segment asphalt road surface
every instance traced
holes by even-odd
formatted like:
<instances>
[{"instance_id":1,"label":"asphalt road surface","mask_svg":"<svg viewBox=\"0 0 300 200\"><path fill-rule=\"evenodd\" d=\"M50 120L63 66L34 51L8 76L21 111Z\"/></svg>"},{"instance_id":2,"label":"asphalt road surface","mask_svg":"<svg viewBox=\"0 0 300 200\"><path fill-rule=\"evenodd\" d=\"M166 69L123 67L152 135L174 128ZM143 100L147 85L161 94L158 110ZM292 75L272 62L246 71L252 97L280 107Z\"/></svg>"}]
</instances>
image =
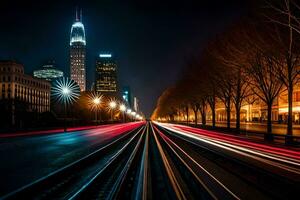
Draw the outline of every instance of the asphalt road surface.
<instances>
[{"instance_id":1,"label":"asphalt road surface","mask_svg":"<svg viewBox=\"0 0 300 200\"><path fill-rule=\"evenodd\" d=\"M300 188L300 152L296 149L281 148L267 144L250 141L244 138L180 125L168 124L153 122L137 122L122 124L101 126L94 129L48 135L0 138L1 172L1 195L3 199L21 199L26 196L30 199L170 199L295 199Z\"/></svg>"}]
</instances>

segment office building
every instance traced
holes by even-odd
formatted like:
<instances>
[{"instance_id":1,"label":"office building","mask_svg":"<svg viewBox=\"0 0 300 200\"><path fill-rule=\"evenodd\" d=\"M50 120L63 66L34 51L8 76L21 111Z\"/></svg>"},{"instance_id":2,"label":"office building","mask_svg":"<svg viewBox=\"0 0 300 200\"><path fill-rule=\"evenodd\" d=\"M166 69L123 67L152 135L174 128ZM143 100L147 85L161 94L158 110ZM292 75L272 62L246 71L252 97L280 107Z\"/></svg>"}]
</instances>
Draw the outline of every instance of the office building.
<instances>
[{"instance_id":1,"label":"office building","mask_svg":"<svg viewBox=\"0 0 300 200\"><path fill-rule=\"evenodd\" d=\"M100 54L99 57L96 62L96 70L95 85L95 89L97 92L113 94L116 94L118 90L117 87L117 65L111 54Z\"/></svg>"},{"instance_id":2,"label":"office building","mask_svg":"<svg viewBox=\"0 0 300 200\"><path fill-rule=\"evenodd\" d=\"M70 41L70 78L76 82L79 86L81 91L85 91L86 89L86 62L85 64L86 56L86 44L85 31L84 26L82 22L82 14L80 11L80 17L76 9L76 19L71 28Z\"/></svg>"},{"instance_id":3,"label":"office building","mask_svg":"<svg viewBox=\"0 0 300 200\"><path fill-rule=\"evenodd\" d=\"M139 112L139 101L137 97L134 97L133 100L133 107L134 111Z\"/></svg>"}]
</instances>

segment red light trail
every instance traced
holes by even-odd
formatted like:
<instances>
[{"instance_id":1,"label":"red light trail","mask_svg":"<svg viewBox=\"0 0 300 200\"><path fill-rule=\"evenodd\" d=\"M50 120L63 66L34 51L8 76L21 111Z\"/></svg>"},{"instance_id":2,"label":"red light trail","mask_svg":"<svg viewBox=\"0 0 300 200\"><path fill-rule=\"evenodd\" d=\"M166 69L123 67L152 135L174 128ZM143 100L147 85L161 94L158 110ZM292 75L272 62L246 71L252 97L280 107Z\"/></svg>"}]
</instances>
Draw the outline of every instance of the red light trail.
<instances>
[{"instance_id":1,"label":"red light trail","mask_svg":"<svg viewBox=\"0 0 300 200\"><path fill-rule=\"evenodd\" d=\"M300 163L300 152L272 146L264 144L260 144L249 141L244 140L239 137L227 135L219 133L212 131L205 130L179 125L168 124L162 123L155 123L168 130L181 135L200 141L231 152L231 153L235 153L245 157L251 158L288 171L295 173L300 174L300 169L299 171Z\"/></svg>"}]
</instances>

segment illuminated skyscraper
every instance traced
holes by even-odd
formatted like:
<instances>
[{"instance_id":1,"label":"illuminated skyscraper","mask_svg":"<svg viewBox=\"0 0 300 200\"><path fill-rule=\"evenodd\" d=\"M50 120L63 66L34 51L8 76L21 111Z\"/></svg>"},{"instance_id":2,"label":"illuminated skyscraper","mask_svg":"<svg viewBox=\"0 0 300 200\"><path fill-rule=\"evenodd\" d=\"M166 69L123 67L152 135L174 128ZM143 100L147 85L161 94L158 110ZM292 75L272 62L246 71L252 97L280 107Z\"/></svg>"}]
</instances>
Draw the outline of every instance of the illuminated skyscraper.
<instances>
[{"instance_id":1,"label":"illuminated skyscraper","mask_svg":"<svg viewBox=\"0 0 300 200\"><path fill-rule=\"evenodd\" d=\"M137 97L134 97L133 99L134 103L133 101L133 107L134 111L139 112L140 111L139 108L139 101Z\"/></svg>"},{"instance_id":2,"label":"illuminated skyscraper","mask_svg":"<svg viewBox=\"0 0 300 200\"><path fill-rule=\"evenodd\" d=\"M116 94L117 90L117 65L111 54L100 54L99 59L97 59L96 64L96 69L95 86L95 90L98 92L114 94Z\"/></svg>"},{"instance_id":3,"label":"illuminated skyscraper","mask_svg":"<svg viewBox=\"0 0 300 200\"><path fill-rule=\"evenodd\" d=\"M80 11L80 17L76 9L76 19L71 28L70 41L70 76L79 86L81 91L85 91L86 89L86 68L85 63L86 53L85 48L86 44L85 31L84 26L82 22L82 14Z\"/></svg>"}]
</instances>

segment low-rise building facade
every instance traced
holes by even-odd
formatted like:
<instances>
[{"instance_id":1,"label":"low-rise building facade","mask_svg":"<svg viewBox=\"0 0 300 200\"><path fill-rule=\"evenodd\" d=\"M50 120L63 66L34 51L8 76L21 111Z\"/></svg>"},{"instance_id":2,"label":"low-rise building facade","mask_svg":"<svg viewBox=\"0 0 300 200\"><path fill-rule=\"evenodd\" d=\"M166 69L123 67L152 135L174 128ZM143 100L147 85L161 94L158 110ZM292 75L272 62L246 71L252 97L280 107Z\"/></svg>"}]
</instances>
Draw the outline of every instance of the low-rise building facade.
<instances>
[{"instance_id":1,"label":"low-rise building facade","mask_svg":"<svg viewBox=\"0 0 300 200\"><path fill-rule=\"evenodd\" d=\"M50 82L42 79L35 78L31 76L24 73L24 69L23 65L18 63L14 61L0 61L0 100L17 100L26 104L27 111L32 112L36 112L40 113L50 111L50 96L51 86Z\"/></svg>"}]
</instances>

